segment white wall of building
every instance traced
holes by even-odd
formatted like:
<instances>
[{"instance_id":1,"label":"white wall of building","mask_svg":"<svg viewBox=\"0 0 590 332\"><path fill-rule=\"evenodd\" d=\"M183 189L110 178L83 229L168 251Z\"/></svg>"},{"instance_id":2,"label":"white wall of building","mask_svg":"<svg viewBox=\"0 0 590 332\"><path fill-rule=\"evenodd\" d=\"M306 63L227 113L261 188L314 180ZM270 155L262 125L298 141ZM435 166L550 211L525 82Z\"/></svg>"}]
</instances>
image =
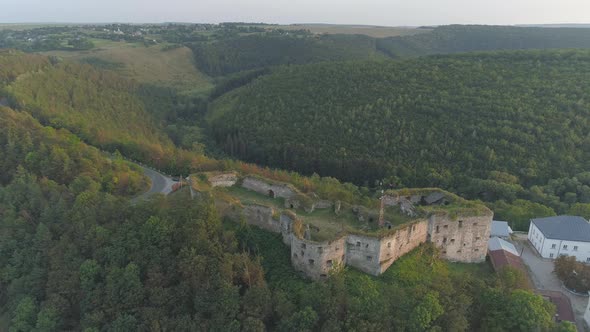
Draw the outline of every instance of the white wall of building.
<instances>
[{"instance_id":1,"label":"white wall of building","mask_svg":"<svg viewBox=\"0 0 590 332\"><path fill-rule=\"evenodd\" d=\"M544 258L556 258L560 255L575 256L577 261L590 263L590 242L571 241L550 239L546 238L532 222L529 228L528 239L540 255Z\"/></svg>"}]
</instances>

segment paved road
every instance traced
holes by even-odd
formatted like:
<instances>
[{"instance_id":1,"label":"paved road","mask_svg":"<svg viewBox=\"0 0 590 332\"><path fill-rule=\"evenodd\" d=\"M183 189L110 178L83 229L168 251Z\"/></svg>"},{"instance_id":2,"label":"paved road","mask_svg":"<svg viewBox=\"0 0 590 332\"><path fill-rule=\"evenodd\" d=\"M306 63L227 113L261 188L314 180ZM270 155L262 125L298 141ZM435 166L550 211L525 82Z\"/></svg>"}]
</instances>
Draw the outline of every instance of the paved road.
<instances>
[{"instance_id":1,"label":"paved road","mask_svg":"<svg viewBox=\"0 0 590 332\"><path fill-rule=\"evenodd\" d=\"M161 193L167 195L172 192L172 186L177 182L169 177L148 168L138 165L144 170L144 174L151 180L151 188L146 192L134 198L132 201L137 202L138 200L145 199L156 193Z\"/></svg>"},{"instance_id":2,"label":"paved road","mask_svg":"<svg viewBox=\"0 0 590 332\"><path fill-rule=\"evenodd\" d=\"M584 325L583 317L588 301L588 297L574 295L566 290L562 285L560 281L553 272L554 264L552 260L541 258L535 250L531 247L526 238L526 234L519 235L514 243L520 253L522 251L521 257L523 261L529 268L531 277L537 289L544 290L559 291L565 295L570 299L576 320L576 324L579 331L584 331Z\"/></svg>"}]
</instances>

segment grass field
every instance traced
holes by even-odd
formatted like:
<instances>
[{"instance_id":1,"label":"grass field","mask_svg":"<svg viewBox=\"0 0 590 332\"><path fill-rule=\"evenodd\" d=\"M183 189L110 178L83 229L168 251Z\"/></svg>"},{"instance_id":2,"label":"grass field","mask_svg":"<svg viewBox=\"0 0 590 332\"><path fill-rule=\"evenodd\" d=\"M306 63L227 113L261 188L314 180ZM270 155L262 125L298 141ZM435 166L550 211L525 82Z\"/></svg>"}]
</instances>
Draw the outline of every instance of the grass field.
<instances>
[{"instance_id":1,"label":"grass field","mask_svg":"<svg viewBox=\"0 0 590 332\"><path fill-rule=\"evenodd\" d=\"M191 50L185 47L181 47L165 51L161 50L165 45L144 46L143 44L135 43L118 42L96 39L93 41L96 47L87 51L54 51L46 52L42 54L58 56L70 60L88 63L94 63L119 72L127 77L133 78L140 82L168 86L176 88L182 92L196 94L205 92L213 86L208 76L200 72L193 64L193 55Z\"/></svg>"},{"instance_id":2,"label":"grass field","mask_svg":"<svg viewBox=\"0 0 590 332\"><path fill-rule=\"evenodd\" d=\"M421 33L429 32L432 30L404 27L387 27L379 26L357 25L342 25L320 24L294 24L292 25L275 25L268 27L270 29L299 30L304 29L316 34L360 34L378 38L413 35Z\"/></svg>"}]
</instances>

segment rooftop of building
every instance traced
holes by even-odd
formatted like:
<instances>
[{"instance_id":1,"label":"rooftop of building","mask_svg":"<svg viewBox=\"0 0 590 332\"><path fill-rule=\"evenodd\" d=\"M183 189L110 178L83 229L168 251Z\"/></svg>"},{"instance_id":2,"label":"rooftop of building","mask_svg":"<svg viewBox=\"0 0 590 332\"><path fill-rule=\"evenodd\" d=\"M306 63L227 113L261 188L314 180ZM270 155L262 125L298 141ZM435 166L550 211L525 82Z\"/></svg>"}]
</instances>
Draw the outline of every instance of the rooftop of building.
<instances>
[{"instance_id":1,"label":"rooftop of building","mask_svg":"<svg viewBox=\"0 0 590 332\"><path fill-rule=\"evenodd\" d=\"M491 226L491 230L490 235L492 236L505 237L509 237L512 232L513 232L511 228L508 224L508 222L504 221L493 220Z\"/></svg>"},{"instance_id":2,"label":"rooftop of building","mask_svg":"<svg viewBox=\"0 0 590 332\"><path fill-rule=\"evenodd\" d=\"M516 256L520 256L515 246L511 243L500 238L496 237L493 237L489 240L488 245L488 249L491 253L491 251L503 250L508 252Z\"/></svg>"},{"instance_id":3,"label":"rooftop of building","mask_svg":"<svg viewBox=\"0 0 590 332\"><path fill-rule=\"evenodd\" d=\"M590 242L590 223L584 218L577 216L560 215L562 216L556 216L532 219L531 221L545 237L550 239L561 240L585 242Z\"/></svg>"}]
</instances>

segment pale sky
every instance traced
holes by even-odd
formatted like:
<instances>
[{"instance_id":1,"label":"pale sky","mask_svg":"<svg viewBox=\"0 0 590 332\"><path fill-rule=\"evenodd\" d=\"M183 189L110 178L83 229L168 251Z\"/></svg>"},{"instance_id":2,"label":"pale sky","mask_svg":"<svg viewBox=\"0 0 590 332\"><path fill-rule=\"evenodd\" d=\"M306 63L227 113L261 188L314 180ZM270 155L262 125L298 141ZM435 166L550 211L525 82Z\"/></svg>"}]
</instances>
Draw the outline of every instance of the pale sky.
<instances>
[{"instance_id":1,"label":"pale sky","mask_svg":"<svg viewBox=\"0 0 590 332\"><path fill-rule=\"evenodd\" d=\"M436 25L447 24L538 24L561 23L590 23L590 0L353 0L177 0L0 0L0 23L62 22L130 22L134 23L155 22L193 22L208 23L231 22L260 22L285 24L296 23L315 23L358 24L396 26Z\"/></svg>"}]
</instances>

